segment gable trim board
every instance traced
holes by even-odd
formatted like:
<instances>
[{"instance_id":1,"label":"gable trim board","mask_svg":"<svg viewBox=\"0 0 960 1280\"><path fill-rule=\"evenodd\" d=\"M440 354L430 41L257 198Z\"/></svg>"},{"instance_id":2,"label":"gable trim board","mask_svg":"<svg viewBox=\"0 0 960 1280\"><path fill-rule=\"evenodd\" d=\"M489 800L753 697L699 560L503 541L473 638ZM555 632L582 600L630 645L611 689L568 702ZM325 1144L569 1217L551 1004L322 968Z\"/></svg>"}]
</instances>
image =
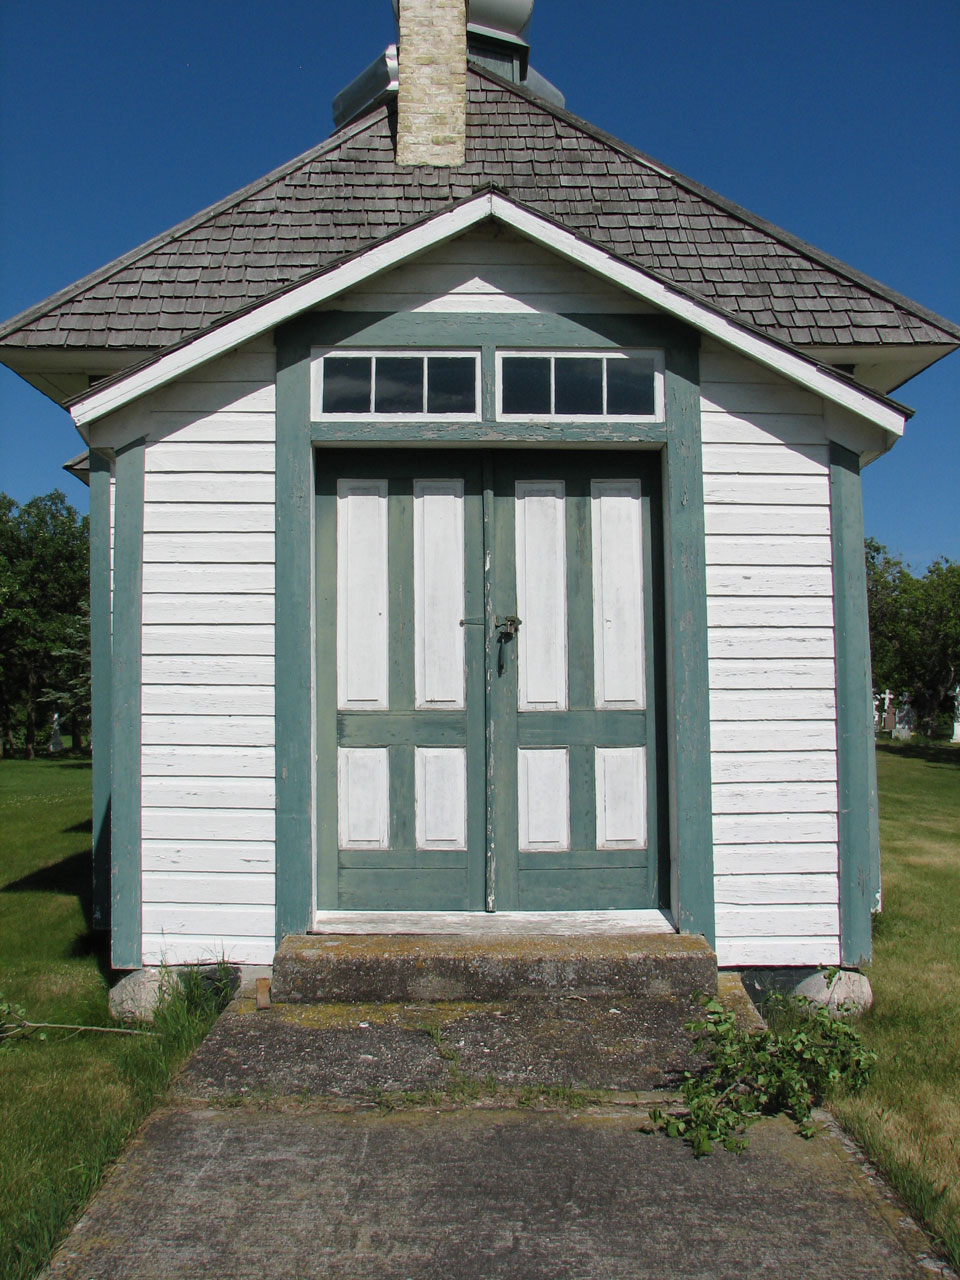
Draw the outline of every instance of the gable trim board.
<instances>
[{"instance_id":1,"label":"gable trim board","mask_svg":"<svg viewBox=\"0 0 960 1280\"><path fill-rule=\"evenodd\" d=\"M106 380L91 391L67 403L78 427L82 428L209 361L387 270L462 233L491 217L632 295L754 359L774 371L857 415L894 437L901 436L909 411L880 395L868 392L772 339L747 329L640 268L631 265L499 194L487 191L422 221L240 315L190 339L132 371Z\"/></svg>"}]
</instances>

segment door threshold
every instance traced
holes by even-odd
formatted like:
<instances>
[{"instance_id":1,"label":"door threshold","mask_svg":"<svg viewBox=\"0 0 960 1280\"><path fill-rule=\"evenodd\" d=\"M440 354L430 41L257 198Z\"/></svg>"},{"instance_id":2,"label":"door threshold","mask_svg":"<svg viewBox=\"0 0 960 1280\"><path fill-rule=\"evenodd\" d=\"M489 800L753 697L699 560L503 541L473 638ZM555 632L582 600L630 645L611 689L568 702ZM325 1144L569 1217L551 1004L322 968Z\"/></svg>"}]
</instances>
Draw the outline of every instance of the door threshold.
<instances>
[{"instance_id":1,"label":"door threshold","mask_svg":"<svg viewBox=\"0 0 960 1280\"><path fill-rule=\"evenodd\" d=\"M504 912L325 911L316 914L311 934L368 935L462 935L488 938L493 935L512 936L585 936L645 933L652 934L668 934L677 932L672 918L666 911L656 910L619 910Z\"/></svg>"}]
</instances>

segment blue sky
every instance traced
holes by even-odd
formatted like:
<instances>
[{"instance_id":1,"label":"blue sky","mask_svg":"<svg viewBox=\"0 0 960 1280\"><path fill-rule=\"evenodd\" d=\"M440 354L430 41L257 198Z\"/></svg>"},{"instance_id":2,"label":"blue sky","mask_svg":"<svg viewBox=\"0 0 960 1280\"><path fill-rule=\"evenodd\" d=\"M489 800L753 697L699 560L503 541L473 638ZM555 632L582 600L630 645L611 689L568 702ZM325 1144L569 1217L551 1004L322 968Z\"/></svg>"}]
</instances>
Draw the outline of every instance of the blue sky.
<instances>
[{"instance_id":1,"label":"blue sky","mask_svg":"<svg viewBox=\"0 0 960 1280\"><path fill-rule=\"evenodd\" d=\"M942 314L960 321L960 254L957 247L960 192L960 7L955 0L789 0L674 0L668 5L625 0L537 0L531 33L533 64L566 94L568 109ZM0 319L12 315L312 146L331 132L331 98L394 37L390 0L167 0L161 5L131 0L2 0L0 24ZM960 362L958 353L904 386L896 396L917 410L903 442L864 473L866 529L920 570L937 554L960 560ZM0 487L19 501L60 486L84 510L87 490L59 467L83 446L66 414L5 369L0 369Z\"/></svg>"}]
</instances>

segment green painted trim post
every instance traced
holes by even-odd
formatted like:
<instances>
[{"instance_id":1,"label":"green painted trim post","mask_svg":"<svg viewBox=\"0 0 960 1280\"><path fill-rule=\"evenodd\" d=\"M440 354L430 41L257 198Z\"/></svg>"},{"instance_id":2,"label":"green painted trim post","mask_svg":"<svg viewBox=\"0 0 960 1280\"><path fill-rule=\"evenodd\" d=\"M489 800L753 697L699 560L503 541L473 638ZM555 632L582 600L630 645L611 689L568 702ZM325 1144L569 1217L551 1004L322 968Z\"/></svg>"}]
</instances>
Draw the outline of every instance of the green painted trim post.
<instances>
[{"instance_id":1,"label":"green painted trim post","mask_svg":"<svg viewBox=\"0 0 960 1280\"><path fill-rule=\"evenodd\" d=\"M145 442L141 438L116 454L116 474L111 712L112 716L112 766L111 837L112 859L111 894L111 954L114 969L138 969L142 958L141 806L141 687L143 531Z\"/></svg>"},{"instance_id":2,"label":"green painted trim post","mask_svg":"<svg viewBox=\"0 0 960 1280\"><path fill-rule=\"evenodd\" d=\"M853 967L869 963L872 953L872 912L878 901L880 882L880 851L870 651L864 551L864 535L859 457L841 445L830 443L830 492L836 658L839 825L840 963Z\"/></svg>"},{"instance_id":3,"label":"green painted trim post","mask_svg":"<svg viewBox=\"0 0 960 1280\"><path fill-rule=\"evenodd\" d=\"M294 325L277 342L276 456L276 586L275 609L276 750L276 939L278 944L284 935L304 932L313 923L313 737L312 516L314 501L313 461L309 437L310 403L310 349Z\"/></svg>"},{"instance_id":4,"label":"green painted trim post","mask_svg":"<svg viewBox=\"0 0 960 1280\"><path fill-rule=\"evenodd\" d=\"M111 881L111 768L112 746L111 690L112 676L110 574L110 463L98 454L90 453L90 606L92 788L93 814L92 837L92 927L99 931L110 929Z\"/></svg>"},{"instance_id":5,"label":"green painted trim post","mask_svg":"<svg viewBox=\"0 0 960 1280\"><path fill-rule=\"evenodd\" d=\"M665 458L664 509L665 524L668 681L668 782L674 903L678 928L683 932L703 935L712 948L716 944L713 869L709 695L703 478L700 421L699 344L693 336L685 342L668 343L665 355L665 389L668 442Z\"/></svg>"}]
</instances>

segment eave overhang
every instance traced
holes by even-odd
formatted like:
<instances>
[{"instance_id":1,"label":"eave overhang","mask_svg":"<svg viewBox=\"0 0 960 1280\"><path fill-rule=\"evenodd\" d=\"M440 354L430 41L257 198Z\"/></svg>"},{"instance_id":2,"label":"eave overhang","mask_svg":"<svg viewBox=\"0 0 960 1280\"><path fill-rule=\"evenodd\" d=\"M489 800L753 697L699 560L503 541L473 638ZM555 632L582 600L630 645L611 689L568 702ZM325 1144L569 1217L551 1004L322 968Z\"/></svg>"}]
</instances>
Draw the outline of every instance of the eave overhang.
<instances>
[{"instance_id":1,"label":"eave overhang","mask_svg":"<svg viewBox=\"0 0 960 1280\"><path fill-rule=\"evenodd\" d=\"M463 233L491 218L640 300L693 327L888 433L893 438L900 436L911 411L782 342L754 330L648 270L637 267L493 189L484 188L465 200L427 217L263 300L109 378L65 402L83 436L89 425L304 312L328 304L339 295Z\"/></svg>"}]
</instances>

